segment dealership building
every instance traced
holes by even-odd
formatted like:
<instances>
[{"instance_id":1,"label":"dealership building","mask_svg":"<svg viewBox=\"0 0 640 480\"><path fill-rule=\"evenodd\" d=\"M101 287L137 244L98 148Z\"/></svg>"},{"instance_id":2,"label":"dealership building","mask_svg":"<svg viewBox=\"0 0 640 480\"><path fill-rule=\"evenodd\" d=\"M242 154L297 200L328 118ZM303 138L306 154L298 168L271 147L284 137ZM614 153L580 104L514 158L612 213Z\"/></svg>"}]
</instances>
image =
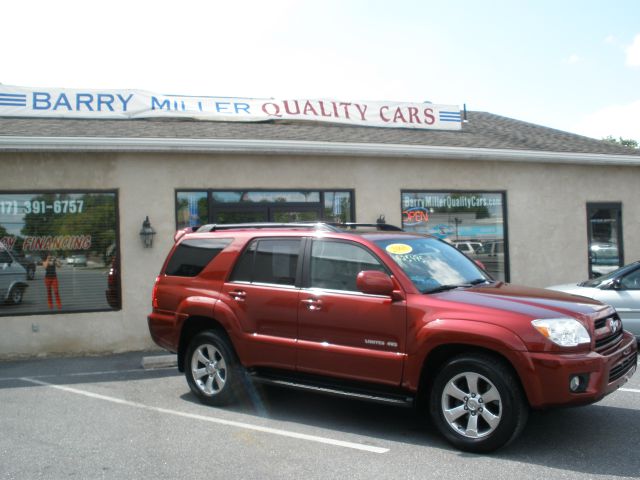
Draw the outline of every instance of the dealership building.
<instances>
[{"instance_id":1,"label":"dealership building","mask_svg":"<svg viewBox=\"0 0 640 480\"><path fill-rule=\"evenodd\" d=\"M468 111L449 105L317 100L272 100L165 96L136 91L94 91L34 89L0 86L0 295L6 302L0 306L0 358L41 355L115 352L153 348L145 319L151 308L151 290L178 229L212 223L314 221L385 222L444 238L480 262L498 280L541 287L589 278L640 258L640 151L485 112ZM13 302L9 290L17 265L33 272L18 302Z\"/></svg>"}]
</instances>

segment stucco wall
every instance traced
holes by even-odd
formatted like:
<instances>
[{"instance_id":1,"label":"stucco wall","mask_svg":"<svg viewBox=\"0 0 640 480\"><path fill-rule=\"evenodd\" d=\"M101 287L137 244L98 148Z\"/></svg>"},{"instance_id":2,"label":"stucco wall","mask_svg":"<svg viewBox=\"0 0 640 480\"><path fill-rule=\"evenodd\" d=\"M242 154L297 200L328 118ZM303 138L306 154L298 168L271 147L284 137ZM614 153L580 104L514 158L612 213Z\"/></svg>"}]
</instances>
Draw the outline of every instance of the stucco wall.
<instances>
[{"instance_id":1,"label":"stucco wall","mask_svg":"<svg viewBox=\"0 0 640 480\"><path fill-rule=\"evenodd\" d=\"M467 161L366 158L192 155L177 152L173 154L0 154L1 165L0 190L113 189L118 191L121 241L123 310L115 312L0 317L0 357L24 355L122 351L153 348L147 329L146 321L154 279L173 241L175 221L175 190L190 188L355 189L357 221L372 222L383 213L389 223L400 224L400 191L404 189L427 190L503 190L507 192L508 226L512 282L543 286L587 278L587 239L586 202L622 202L625 262L640 258L640 168ZM153 249L143 249L138 233L146 214L157 232ZM35 323L40 331L31 331Z\"/></svg>"}]
</instances>

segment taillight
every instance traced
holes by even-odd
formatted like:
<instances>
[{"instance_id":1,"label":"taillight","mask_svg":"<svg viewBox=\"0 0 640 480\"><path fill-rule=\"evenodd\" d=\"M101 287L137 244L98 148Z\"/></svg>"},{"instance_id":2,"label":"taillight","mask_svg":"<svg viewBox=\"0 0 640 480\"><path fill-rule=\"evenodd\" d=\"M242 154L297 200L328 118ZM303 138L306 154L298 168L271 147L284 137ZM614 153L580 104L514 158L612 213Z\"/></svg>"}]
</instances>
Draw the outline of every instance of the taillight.
<instances>
[{"instance_id":1,"label":"taillight","mask_svg":"<svg viewBox=\"0 0 640 480\"><path fill-rule=\"evenodd\" d=\"M158 308L157 294L159 282L160 276L156 277L155 283L152 292L152 307L154 308Z\"/></svg>"}]
</instances>

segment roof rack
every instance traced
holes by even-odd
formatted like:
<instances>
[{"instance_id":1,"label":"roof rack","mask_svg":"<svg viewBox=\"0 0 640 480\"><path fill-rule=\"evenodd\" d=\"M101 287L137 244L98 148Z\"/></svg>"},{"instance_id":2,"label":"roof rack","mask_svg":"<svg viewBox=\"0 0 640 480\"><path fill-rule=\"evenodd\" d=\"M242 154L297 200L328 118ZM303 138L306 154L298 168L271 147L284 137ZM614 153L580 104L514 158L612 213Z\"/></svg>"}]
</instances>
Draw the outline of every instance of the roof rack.
<instances>
[{"instance_id":1,"label":"roof rack","mask_svg":"<svg viewBox=\"0 0 640 480\"><path fill-rule=\"evenodd\" d=\"M276 223L267 222L263 223L249 223L227 224L209 224L201 226L195 231L200 233L205 232L242 229L288 229L295 228L337 232L348 230L354 230L358 228L374 228L381 231L402 231L402 229L394 225L378 223L356 223L350 222L346 223L324 222L309 222L287 223Z\"/></svg>"}]
</instances>

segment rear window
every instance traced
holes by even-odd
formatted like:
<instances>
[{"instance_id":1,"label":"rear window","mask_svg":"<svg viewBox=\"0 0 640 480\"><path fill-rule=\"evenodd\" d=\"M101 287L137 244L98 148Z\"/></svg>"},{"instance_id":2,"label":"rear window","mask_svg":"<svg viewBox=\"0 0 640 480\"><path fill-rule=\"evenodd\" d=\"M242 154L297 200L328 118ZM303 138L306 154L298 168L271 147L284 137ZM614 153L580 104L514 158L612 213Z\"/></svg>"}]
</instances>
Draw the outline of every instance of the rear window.
<instances>
[{"instance_id":1,"label":"rear window","mask_svg":"<svg viewBox=\"0 0 640 480\"><path fill-rule=\"evenodd\" d=\"M178 245L169 261L166 269L164 273L171 276L195 277L225 248L232 242L232 239L192 239L184 241Z\"/></svg>"}]
</instances>

